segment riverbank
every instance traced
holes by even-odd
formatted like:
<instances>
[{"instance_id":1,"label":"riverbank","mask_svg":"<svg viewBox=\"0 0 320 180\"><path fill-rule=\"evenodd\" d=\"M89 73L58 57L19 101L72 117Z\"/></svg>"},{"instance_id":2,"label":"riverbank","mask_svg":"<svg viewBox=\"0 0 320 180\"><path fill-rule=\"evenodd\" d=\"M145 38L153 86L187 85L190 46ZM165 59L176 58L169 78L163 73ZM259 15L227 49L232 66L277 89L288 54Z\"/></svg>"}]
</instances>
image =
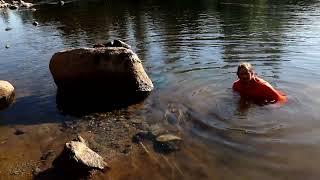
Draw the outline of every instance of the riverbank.
<instances>
[{"instance_id":1,"label":"riverbank","mask_svg":"<svg viewBox=\"0 0 320 180\"><path fill-rule=\"evenodd\" d=\"M0 148L1 159L0 172L1 178L8 179L31 179L36 175L41 174L41 178L55 177L57 174L50 174L51 163L61 152L65 143L79 134L85 138L92 149L100 154L108 162L116 162L128 156L136 156L131 153L140 148L131 141L132 136L140 130L145 128L143 121L126 119L124 116L118 116L109 112L109 114L99 115L97 114L89 117L85 117L81 120L72 122L66 122L62 124L47 124L24 126L1 127ZM105 174L97 173L101 176L109 176L108 170ZM115 166L111 163L112 169L117 171L117 165Z\"/></svg>"},{"instance_id":2,"label":"riverbank","mask_svg":"<svg viewBox=\"0 0 320 180\"><path fill-rule=\"evenodd\" d=\"M198 154L204 148L199 146L199 149L191 153L189 148L183 148L179 151L168 154L163 154L155 151L151 142L146 141L141 144L132 143L132 138L136 133L149 127L145 120L138 117L132 118L118 112L110 112L91 115L79 120L66 122L62 124L40 124L40 125L1 127L0 148L0 177L4 179L53 179L62 178L52 170L52 162L61 152L65 143L79 134L86 139L91 149L100 154L110 166L111 168L103 172L97 171L93 171L90 179L134 179L138 178L173 179L191 179L197 177L201 177L201 179L208 179L214 176L214 172L208 174L208 169L200 163L191 166L198 168L190 169L190 165L178 164L177 159L193 160L192 162L200 161ZM190 146L192 141L187 140Z\"/></svg>"}]
</instances>

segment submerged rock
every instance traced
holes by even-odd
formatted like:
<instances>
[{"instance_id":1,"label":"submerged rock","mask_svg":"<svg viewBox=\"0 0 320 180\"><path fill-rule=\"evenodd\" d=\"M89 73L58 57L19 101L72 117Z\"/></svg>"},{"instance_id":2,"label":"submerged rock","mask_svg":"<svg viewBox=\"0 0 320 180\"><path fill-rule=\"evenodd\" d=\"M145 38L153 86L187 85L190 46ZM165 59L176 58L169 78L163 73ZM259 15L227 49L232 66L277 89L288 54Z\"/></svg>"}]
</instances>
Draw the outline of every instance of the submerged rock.
<instances>
[{"instance_id":1,"label":"submerged rock","mask_svg":"<svg viewBox=\"0 0 320 180\"><path fill-rule=\"evenodd\" d=\"M131 49L131 46L120 40L114 40L112 41L111 41L107 43L102 44L98 43L100 44L96 44L92 47L96 48L105 47L123 47L129 49Z\"/></svg>"},{"instance_id":2,"label":"submerged rock","mask_svg":"<svg viewBox=\"0 0 320 180\"><path fill-rule=\"evenodd\" d=\"M166 135L161 135L156 138L157 141L163 143L173 141L181 141L183 140L179 137L171 134L164 134Z\"/></svg>"},{"instance_id":3,"label":"submerged rock","mask_svg":"<svg viewBox=\"0 0 320 180\"><path fill-rule=\"evenodd\" d=\"M109 42L105 44L104 43L105 47L123 47L129 49L131 49L131 46L120 40L115 40L110 42Z\"/></svg>"},{"instance_id":4,"label":"submerged rock","mask_svg":"<svg viewBox=\"0 0 320 180\"><path fill-rule=\"evenodd\" d=\"M38 26L38 22L34 21L32 24L35 26Z\"/></svg>"},{"instance_id":5,"label":"submerged rock","mask_svg":"<svg viewBox=\"0 0 320 180\"><path fill-rule=\"evenodd\" d=\"M14 10L18 9L18 5L15 5L11 4L13 5L8 5L9 7L9 9Z\"/></svg>"},{"instance_id":6,"label":"submerged rock","mask_svg":"<svg viewBox=\"0 0 320 180\"><path fill-rule=\"evenodd\" d=\"M154 147L156 151L164 153L168 153L179 150L180 148L180 144L182 140L180 137L170 134L165 134L157 137L154 143Z\"/></svg>"},{"instance_id":7,"label":"submerged rock","mask_svg":"<svg viewBox=\"0 0 320 180\"><path fill-rule=\"evenodd\" d=\"M9 31L13 29L11 27L7 27L6 29L5 27L5 31Z\"/></svg>"},{"instance_id":8,"label":"submerged rock","mask_svg":"<svg viewBox=\"0 0 320 180\"><path fill-rule=\"evenodd\" d=\"M6 108L7 107L13 102L15 94L14 92L14 88L9 82L2 80L0 80L0 109Z\"/></svg>"},{"instance_id":9,"label":"submerged rock","mask_svg":"<svg viewBox=\"0 0 320 180\"><path fill-rule=\"evenodd\" d=\"M19 129L15 129L17 130L13 133L16 135L20 135L25 134L25 132Z\"/></svg>"},{"instance_id":10,"label":"submerged rock","mask_svg":"<svg viewBox=\"0 0 320 180\"><path fill-rule=\"evenodd\" d=\"M181 138L175 135L171 134L167 134L157 135L157 133L149 131L140 131L132 137L132 142L136 143L140 143L144 141L144 140L148 140L153 142L153 146L155 151L161 153L169 153L175 151L180 150L180 147L182 140Z\"/></svg>"}]
</instances>

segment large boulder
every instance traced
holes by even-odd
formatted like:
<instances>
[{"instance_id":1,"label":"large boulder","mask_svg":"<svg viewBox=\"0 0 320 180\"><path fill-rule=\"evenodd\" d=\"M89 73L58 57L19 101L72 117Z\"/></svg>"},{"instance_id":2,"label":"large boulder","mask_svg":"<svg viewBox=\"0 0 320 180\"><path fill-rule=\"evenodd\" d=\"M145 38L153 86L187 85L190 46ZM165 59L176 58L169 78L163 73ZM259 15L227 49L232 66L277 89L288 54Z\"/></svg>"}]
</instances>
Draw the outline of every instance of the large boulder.
<instances>
[{"instance_id":1,"label":"large boulder","mask_svg":"<svg viewBox=\"0 0 320 180\"><path fill-rule=\"evenodd\" d=\"M138 56L129 49L122 47L104 47L100 48L82 48L65 50L54 54L50 62L49 67L55 82L58 87L58 96L64 95L64 98L58 98L58 100L70 97L69 95L76 96L77 101L87 99L98 100L102 98L110 102L119 102L124 100L140 98L150 93L153 89L153 85L143 68L142 64Z\"/></svg>"},{"instance_id":2,"label":"large boulder","mask_svg":"<svg viewBox=\"0 0 320 180\"><path fill-rule=\"evenodd\" d=\"M2 109L8 106L13 102L15 94L14 92L14 88L9 82L2 80L0 80L0 109Z\"/></svg>"}]
</instances>

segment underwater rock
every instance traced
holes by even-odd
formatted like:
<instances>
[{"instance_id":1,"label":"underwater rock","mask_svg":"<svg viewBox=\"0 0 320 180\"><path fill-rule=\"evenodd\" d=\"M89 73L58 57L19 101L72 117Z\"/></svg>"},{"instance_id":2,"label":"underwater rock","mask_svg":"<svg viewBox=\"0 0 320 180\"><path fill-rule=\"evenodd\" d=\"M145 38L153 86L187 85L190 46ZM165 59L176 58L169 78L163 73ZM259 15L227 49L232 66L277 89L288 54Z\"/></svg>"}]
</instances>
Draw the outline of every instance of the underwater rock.
<instances>
[{"instance_id":1,"label":"underwater rock","mask_svg":"<svg viewBox=\"0 0 320 180\"><path fill-rule=\"evenodd\" d=\"M116 40L109 42L103 45L106 47L123 47L129 49L131 49L131 46L120 40Z\"/></svg>"},{"instance_id":2,"label":"underwater rock","mask_svg":"<svg viewBox=\"0 0 320 180\"><path fill-rule=\"evenodd\" d=\"M5 27L5 31L9 31L13 29L11 27L7 27L6 29Z\"/></svg>"},{"instance_id":3,"label":"underwater rock","mask_svg":"<svg viewBox=\"0 0 320 180\"><path fill-rule=\"evenodd\" d=\"M9 5L9 9L14 10L18 9L18 5Z\"/></svg>"},{"instance_id":4,"label":"underwater rock","mask_svg":"<svg viewBox=\"0 0 320 180\"><path fill-rule=\"evenodd\" d=\"M180 148L180 144L182 140L180 137L170 134L165 134L157 137L154 143L154 147L156 151L164 153L168 153L179 150Z\"/></svg>"}]
</instances>

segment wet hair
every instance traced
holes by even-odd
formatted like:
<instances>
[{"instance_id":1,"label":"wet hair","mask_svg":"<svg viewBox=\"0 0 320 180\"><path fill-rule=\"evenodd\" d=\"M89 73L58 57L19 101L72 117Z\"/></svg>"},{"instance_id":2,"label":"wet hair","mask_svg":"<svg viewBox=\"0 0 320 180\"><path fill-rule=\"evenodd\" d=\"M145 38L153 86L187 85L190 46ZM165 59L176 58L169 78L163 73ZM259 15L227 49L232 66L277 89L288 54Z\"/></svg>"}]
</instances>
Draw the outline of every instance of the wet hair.
<instances>
[{"instance_id":1,"label":"wet hair","mask_svg":"<svg viewBox=\"0 0 320 180\"><path fill-rule=\"evenodd\" d=\"M238 76L239 74L239 73L241 69L245 69L251 73L254 73L253 66L249 63L242 63L238 65L237 74Z\"/></svg>"}]
</instances>

